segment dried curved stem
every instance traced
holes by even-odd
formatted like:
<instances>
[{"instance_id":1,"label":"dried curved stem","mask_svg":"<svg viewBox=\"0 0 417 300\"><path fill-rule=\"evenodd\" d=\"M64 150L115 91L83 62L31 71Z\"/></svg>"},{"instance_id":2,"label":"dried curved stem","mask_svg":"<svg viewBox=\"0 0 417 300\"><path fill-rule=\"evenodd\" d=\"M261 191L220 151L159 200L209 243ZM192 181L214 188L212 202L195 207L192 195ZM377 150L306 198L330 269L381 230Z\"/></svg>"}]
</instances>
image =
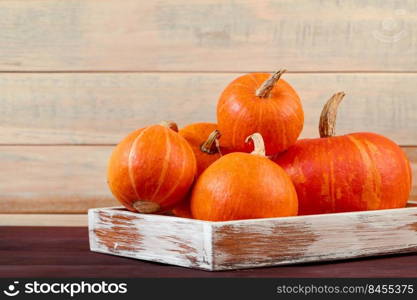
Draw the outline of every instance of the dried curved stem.
<instances>
[{"instance_id":1,"label":"dried curved stem","mask_svg":"<svg viewBox=\"0 0 417 300\"><path fill-rule=\"evenodd\" d=\"M248 143L251 139L254 145L254 149L251 153L251 154L265 157L266 155L265 147L263 138L261 134L259 133L254 133L246 138L245 142Z\"/></svg>"},{"instance_id":2,"label":"dried curved stem","mask_svg":"<svg viewBox=\"0 0 417 300\"><path fill-rule=\"evenodd\" d=\"M335 131L337 111L339 105L345 96L345 92L338 92L331 97L327 102L323 108L321 114L319 124L319 133L321 138L330 137L335 136Z\"/></svg>"},{"instance_id":3,"label":"dried curved stem","mask_svg":"<svg viewBox=\"0 0 417 300\"><path fill-rule=\"evenodd\" d=\"M175 122L171 121L167 121L165 120L161 122L160 121L160 125L170 129L176 132L178 132L178 126Z\"/></svg>"},{"instance_id":4,"label":"dried curved stem","mask_svg":"<svg viewBox=\"0 0 417 300\"><path fill-rule=\"evenodd\" d=\"M283 74L287 71L286 69L282 69L272 74L270 78L263 82L261 86L256 90L256 96L262 98L267 98L269 95L271 91L274 86L278 81Z\"/></svg>"},{"instance_id":5,"label":"dried curved stem","mask_svg":"<svg viewBox=\"0 0 417 300\"><path fill-rule=\"evenodd\" d=\"M215 131L211 132L206 141L200 146L200 150L205 153L210 154L220 153L219 152L219 143L217 142L219 137L220 137L220 132L217 130L213 130Z\"/></svg>"}]
</instances>

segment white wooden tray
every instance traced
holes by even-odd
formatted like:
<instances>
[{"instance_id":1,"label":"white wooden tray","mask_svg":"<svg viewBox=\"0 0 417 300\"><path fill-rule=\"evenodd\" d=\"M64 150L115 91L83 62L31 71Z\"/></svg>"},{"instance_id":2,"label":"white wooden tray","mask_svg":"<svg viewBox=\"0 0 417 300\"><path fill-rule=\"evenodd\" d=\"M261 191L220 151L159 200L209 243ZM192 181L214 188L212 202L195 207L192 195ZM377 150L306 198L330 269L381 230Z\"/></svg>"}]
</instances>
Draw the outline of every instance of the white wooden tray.
<instances>
[{"instance_id":1,"label":"white wooden tray","mask_svg":"<svg viewBox=\"0 0 417 300\"><path fill-rule=\"evenodd\" d=\"M92 251L181 266L213 271L289 264L318 261L326 261L398 253L417 252L417 206L397 209L305 216L248 220L224 222L210 222L160 215L146 215L127 211L121 207L89 209L89 231L90 247Z\"/></svg>"}]
</instances>

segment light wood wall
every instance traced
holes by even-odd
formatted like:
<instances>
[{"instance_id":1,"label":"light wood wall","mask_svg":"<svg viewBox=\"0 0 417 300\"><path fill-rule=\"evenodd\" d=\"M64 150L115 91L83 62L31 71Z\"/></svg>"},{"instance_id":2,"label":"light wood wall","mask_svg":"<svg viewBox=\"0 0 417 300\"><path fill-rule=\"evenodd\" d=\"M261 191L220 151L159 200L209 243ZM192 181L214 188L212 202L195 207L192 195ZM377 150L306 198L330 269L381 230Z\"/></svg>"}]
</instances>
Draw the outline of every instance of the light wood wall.
<instances>
[{"instance_id":1,"label":"light wood wall","mask_svg":"<svg viewBox=\"0 0 417 300\"><path fill-rule=\"evenodd\" d=\"M199 1L81 0L7 0L0 3L0 224L33 224L86 225L84 214L88 208L117 205L106 185L106 163L112 147L129 131L165 119L175 120L182 126L191 122L215 120L215 109L217 98L227 83L240 74L258 71L270 72L284 66L290 71L284 77L298 90L307 116L303 137L317 137L317 122L322 105L333 92L345 91L347 95L340 109L337 127L340 134L356 131L373 131L386 135L401 145L412 162L414 178L412 200L417 200L417 1L337 1L301 0L296 2L287 0L243 1L203 0Z\"/></svg>"}]
</instances>

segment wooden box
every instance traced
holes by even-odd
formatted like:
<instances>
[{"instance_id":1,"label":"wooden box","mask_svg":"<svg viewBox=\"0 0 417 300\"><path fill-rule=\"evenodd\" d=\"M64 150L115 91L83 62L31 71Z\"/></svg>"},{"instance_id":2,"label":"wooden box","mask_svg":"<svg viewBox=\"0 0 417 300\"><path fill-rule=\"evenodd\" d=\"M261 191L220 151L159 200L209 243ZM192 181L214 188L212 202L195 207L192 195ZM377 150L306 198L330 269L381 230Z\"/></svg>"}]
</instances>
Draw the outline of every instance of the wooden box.
<instances>
[{"instance_id":1,"label":"wooden box","mask_svg":"<svg viewBox=\"0 0 417 300\"><path fill-rule=\"evenodd\" d=\"M221 222L209 222L162 215L147 215L130 212L120 207L89 210L89 229L90 247L92 251L181 266L213 271L289 264L353 258L398 253L417 252L417 207L409 207L405 208L373 211L305 216Z\"/></svg>"}]
</instances>

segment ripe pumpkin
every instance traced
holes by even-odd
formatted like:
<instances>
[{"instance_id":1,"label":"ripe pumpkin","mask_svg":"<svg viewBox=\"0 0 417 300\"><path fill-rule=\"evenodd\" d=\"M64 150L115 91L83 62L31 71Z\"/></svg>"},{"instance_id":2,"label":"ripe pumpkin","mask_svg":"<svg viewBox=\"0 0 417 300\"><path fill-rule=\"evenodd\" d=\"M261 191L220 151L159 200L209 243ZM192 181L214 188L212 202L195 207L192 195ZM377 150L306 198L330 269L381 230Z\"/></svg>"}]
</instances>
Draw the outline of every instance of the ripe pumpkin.
<instances>
[{"instance_id":1,"label":"ripe pumpkin","mask_svg":"<svg viewBox=\"0 0 417 300\"><path fill-rule=\"evenodd\" d=\"M284 80L280 78L285 71L284 69L275 73L270 77L268 73L253 73L244 75L239 77L230 83L225 89L221 95L217 105L217 114L218 128L222 135L220 142L221 146L232 151L250 152L251 145L245 142L246 137L255 132L259 132L264 139L267 151L266 155L273 155L283 151L296 142L302 130L304 122L304 114L300 99L295 90Z\"/></svg>"},{"instance_id":2,"label":"ripe pumpkin","mask_svg":"<svg viewBox=\"0 0 417 300\"><path fill-rule=\"evenodd\" d=\"M220 134L217 128L217 124L211 123L196 123L185 126L184 128L180 129L178 133L189 143L196 157L197 167L197 176L199 176L208 166L221 157L218 141Z\"/></svg>"},{"instance_id":3,"label":"ripe pumpkin","mask_svg":"<svg viewBox=\"0 0 417 300\"><path fill-rule=\"evenodd\" d=\"M238 152L224 155L206 169L197 180L192 191L191 200L191 211L194 218L203 220L218 221L224 221L244 219L276 217L297 215L297 209L298 205L296 191L289 177L283 169L265 157L265 149L262 137L258 132L248 137L247 141L252 140L255 148L251 154Z\"/></svg>"},{"instance_id":4,"label":"ripe pumpkin","mask_svg":"<svg viewBox=\"0 0 417 300\"><path fill-rule=\"evenodd\" d=\"M179 134L189 143L195 155L197 166L196 178L210 165L215 161L221 157L221 154L218 141L220 134L215 123L207 123L203 122L201 123L194 123L186 126L179 130ZM181 202L172 210L173 214L179 217L192 218L190 207L190 195L187 195L183 201Z\"/></svg>"},{"instance_id":5,"label":"ripe pumpkin","mask_svg":"<svg viewBox=\"0 0 417 300\"><path fill-rule=\"evenodd\" d=\"M320 138L300 140L285 152L273 159L288 172L295 186L298 194L300 215L382 209L405 207L411 189L411 173L410 164L406 156L399 146L384 136L368 132L354 133L341 136L335 136L335 125L337 108L345 93L336 93L325 105L320 118Z\"/></svg>"},{"instance_id":6,"label":"ripe pumpkin","mask_svg":"<svg viewBox=\"0 0 417 300\"><path fill-rule=\"evenodd\" d=\"M111 155L108 167L108 184L113 194L128 210L143 213L152 213L169 209L181 201L190 189L196 173L196 162L194 154L186 140L177 133L178 129L175 123L166 123L162 125L155 125L139 129L131 133L118 144Z\"/></svg>"}]
</instances>

